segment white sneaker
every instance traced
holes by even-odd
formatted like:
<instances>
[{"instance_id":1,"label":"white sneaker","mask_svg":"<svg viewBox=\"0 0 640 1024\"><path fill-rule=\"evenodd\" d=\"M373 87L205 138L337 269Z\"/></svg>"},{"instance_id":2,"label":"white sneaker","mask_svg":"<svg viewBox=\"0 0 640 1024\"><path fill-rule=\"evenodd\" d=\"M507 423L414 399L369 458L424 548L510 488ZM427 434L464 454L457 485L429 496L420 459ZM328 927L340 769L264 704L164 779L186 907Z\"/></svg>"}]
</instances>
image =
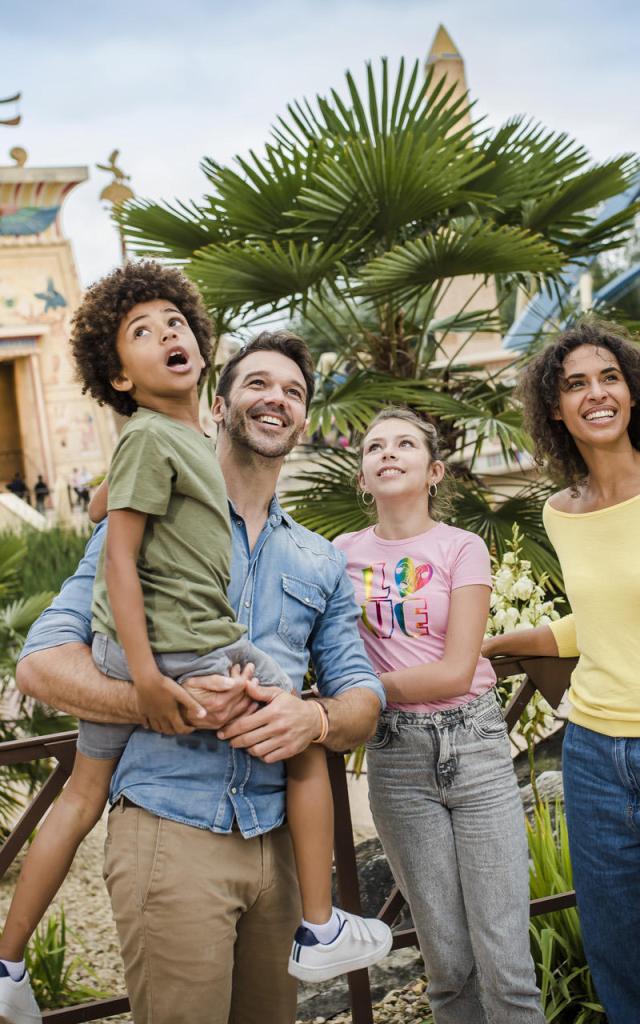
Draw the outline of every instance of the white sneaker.
<instances>
[{"instance_id":1,"label":"white sneaker","mask_svg":"<svg viewBox=\"0 0 640 1024\"><path fill-rule=\"evenodd\" d=\"M26 971L20 981L13 981L2 964L0 964L0 972L5 972L0 975L0 1024L42 1024L42 1017L31 987L29 976Z\"/></svg>"},{"instance_id":2,"label":"white sneaker","mask_svg":"<svg viewBox=\"0 0 640 1024\"><path fill-rule=\"evenodd\" d=\"M329 980L340 975L371 966L389 954L392 943L391 929L379 919L363 918L338 909L341 924L338 935L332 942L324 944L319 941L311 930L301 925L296 931L288 966L288 973L301 981L316 982Z\"/></svg>"}]
</instances>

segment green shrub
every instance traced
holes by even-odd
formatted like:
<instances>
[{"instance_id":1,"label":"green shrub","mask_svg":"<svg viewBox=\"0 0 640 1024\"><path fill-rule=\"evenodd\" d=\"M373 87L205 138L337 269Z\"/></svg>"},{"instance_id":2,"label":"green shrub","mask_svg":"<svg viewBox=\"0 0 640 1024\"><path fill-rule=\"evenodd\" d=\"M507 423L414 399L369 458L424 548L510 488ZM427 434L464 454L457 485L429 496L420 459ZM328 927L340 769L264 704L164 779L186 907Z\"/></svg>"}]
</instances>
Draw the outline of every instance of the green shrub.
<instances>
[{"instance_id":1,"label":"green shrub","mask_svg":"<svg viewBox=\"0 0 640 1024\"><path fill-rule=\"evenodd\" d=\"M21 565L19 575L20 595L26 597L45 591L58 592L63 581L73 574L83 553L90 534L89 528L79 531L68 527L56 526L48 530L41 531L27 528L19 535L26 545L26 553ZM0 539L7 536L6 532Z\"/></svg>"},{"instance_id":2,"label":"green shrub","mask_svg":"<svg viewBox=\"0 0 640 1024\"><path fill-rule=\"evenodd\" d=\"M81 969L98 980L98 975L83 957L75 956L67 963L67 929L64 911L61 907L59 916L54 912L39 926L26 952L25 959L36 999L41 1009L52 1009L106 997L108 992L74 981L74 975Z\"/></svg>"},{"instance_id":3,"label":"green shrub","mask_svg":"<svg viewBox=\"0 0 640 1024\"><path fill-rule=\"evenodd\" d=\"M559 1024L605 1024L606 1016L596 994L591 974L585 957L577 908L572 908L534 917L530 923L531 948L542 997L542 1005L547 1021ZM572 891L573 881L569 853L567 826L563 808L558 800L552 812L548 802L539 802L536 807L533 822L527 822L530 860L530 890L532 899Z\"/></svg>"}]
</instances>

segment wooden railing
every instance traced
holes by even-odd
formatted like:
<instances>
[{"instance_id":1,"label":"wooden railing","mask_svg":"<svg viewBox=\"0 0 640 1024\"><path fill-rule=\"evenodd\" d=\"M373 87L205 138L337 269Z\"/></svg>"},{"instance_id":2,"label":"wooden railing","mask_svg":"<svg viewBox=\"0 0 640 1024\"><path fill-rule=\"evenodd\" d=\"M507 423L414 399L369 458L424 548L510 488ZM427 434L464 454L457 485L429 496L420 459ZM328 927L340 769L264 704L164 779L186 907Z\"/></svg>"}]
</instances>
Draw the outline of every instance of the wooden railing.
<instances>
[{"instance_id":1,"label":"wooden railing","mask_svg":"<svg viewBox=\"0 0 640 1024\"><path fill-rule=\"evenodd\" d=\"M67 732L0 744L0 765L22 764L50 758L56 763L46 782L26 809L0 849L0 879L4 874L64 786L73 765L77 733ZM360 914L361 906L344 756L328 751L328 762L334 800L335 826L335 862L340 905L347 911ZM500 658L493 662L498 678L519 674L524 675L524 680L504 712L509 729L514 726L537 688L552 706L557 708L568 685L570 673L575 664L575 659L533 658ZM127 996L115 996L42 1013L45 1024L80 1024L122 1014L129 1010ZM348 977L353 1024L374 1024L368 973L364 970L351 973ZM531 901L531 916L560 910L575 905L575 893L567 892ZM406 903L398 889L394 887L377 916L393 926ZM405 929L394 933L393 949L417 945L415 929Z\"/></svg>"}]
</instances>

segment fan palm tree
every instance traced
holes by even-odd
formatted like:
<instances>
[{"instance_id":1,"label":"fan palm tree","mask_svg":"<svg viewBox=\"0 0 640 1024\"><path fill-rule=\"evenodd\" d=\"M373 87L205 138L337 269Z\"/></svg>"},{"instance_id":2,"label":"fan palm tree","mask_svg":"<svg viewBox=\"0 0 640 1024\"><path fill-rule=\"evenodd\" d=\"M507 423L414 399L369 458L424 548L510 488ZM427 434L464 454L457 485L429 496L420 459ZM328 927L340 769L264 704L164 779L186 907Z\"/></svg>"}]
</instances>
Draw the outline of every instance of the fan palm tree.
<instances>
[{"instance_id":1,"label":"fan palm tree","mask_svg":"<svg viewBox=\"0 0 640 1024\"><path fill-rule=\"evenodd\" d=\"M594 216L601 202L625 189L638 166L629 155L593 165L582 145L518 116L492 132L473 120L468 98L454 98L454 89L402 61L394 78L383 59L377 77L369 64L362 90L348 72L345 92L294 103L276 123L261 155L252 152L229 168L207 158L201 164L211 189L200 203L133 201L122 206L119 217L130 251L179 263L204 292L217 333L243 331L289 319L310 339L316 352L332 353L311 411L312 430L325 439L335 426L350 439L385 403L405 403L439 423L457 480L453 514L459 524L476 529L501 555L515 520L527 527L526 555L557 582L558 574L538 520L543 488L530 486L502 501L483 484L474 466L484 440L494 438L512 462L528 445L508 381L464 366L464 347L477 332L500 331L504 306L516 290L557 287L563 268L621 244L637 210L629 208L598 224ZM284 497L299 520L330 536L366 523L351 486L356 454L321 443L298 488ZM442 315L443 301L453 281L466 277L468 299L452 314ZM476 295L497 295L489 308L477 310Z\"/></svg>"}]
</instances>

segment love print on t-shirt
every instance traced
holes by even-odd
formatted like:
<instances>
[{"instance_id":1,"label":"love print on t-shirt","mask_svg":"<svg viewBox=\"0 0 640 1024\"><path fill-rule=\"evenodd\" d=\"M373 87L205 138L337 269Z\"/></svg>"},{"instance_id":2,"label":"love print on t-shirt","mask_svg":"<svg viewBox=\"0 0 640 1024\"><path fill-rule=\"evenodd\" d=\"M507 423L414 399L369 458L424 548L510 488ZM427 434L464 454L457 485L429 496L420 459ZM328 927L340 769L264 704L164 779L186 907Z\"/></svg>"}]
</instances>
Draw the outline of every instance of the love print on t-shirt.
<instances>
[{"instance_id":1,"label":"love print on t-shirt","mask_svg":"<svg viewBox=\"0 0 640 1024\"><path fill-rule=\"evenodd\" d=\"M405 556L398 560L393 573L397 594L401 599L394 602L391 596L391 587L386 582L386 562L378 562L362 569L364 589L364 601L362 605L362 621L366 628L378 639L388 639L392 637L396 624L405 636L415 638L429 635L427 598L411 596L428 585L433 575L433 566L427 562L417 565L411 557Z\"/></svg>"}]
</instances>

